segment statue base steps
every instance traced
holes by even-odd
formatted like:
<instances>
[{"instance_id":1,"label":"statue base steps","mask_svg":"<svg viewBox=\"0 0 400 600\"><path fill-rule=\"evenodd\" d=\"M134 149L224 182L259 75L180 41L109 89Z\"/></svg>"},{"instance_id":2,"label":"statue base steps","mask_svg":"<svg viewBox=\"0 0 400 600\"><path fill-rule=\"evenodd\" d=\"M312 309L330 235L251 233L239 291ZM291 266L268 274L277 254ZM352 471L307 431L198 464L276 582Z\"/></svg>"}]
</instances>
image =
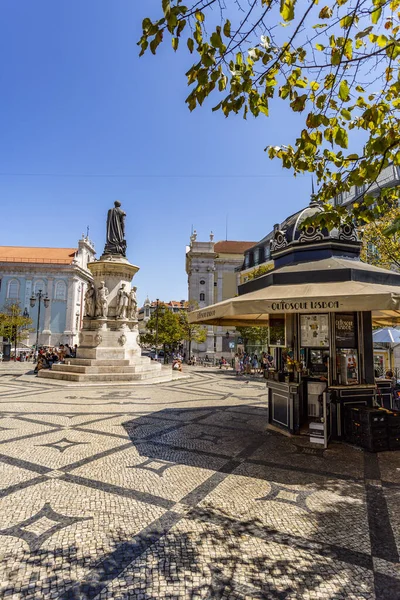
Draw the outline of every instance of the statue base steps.
<instances>
[{"instance_id":1,"label":"statue base steps","mask_svg":"<svg viewBox=\"0 0 400 600\"><path fill-rule=\"evenodd\" d=\"M155 383L169 381L173 378L172 368L163 369L160 363L156 362L152 362L147 358L143 358L134 365L127 360L102 360L80 359L70 359L67 364L53 365L52 370L41 370L38 374L39 378L77 382L89 382L93 383L100 382L138 382L150 380Z\"/></svg>"},{"instance_id":2,"label":"statue base steps","mask_svg":"<svg viewBox=\"0 0 400 600\"><path fill-rule=\"evenodd\" d=\"M42 379L81 383L127 383L131 384L140 383L157 384L171 381L173 377L171 368L167 373L163 372L156 374L154 372L136 373L102 373L82 374L66 371L60 372L56 372L45 370L40 371L39 375Z\"/></svg>"}]
</instances>

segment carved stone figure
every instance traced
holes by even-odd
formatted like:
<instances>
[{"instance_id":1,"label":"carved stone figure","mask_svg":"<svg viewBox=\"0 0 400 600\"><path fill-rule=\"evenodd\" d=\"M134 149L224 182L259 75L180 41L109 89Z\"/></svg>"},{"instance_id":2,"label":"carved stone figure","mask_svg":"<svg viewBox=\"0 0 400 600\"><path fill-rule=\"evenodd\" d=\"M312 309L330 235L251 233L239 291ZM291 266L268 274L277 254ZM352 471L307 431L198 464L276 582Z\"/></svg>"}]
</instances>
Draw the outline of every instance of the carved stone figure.
<instances>
[{"instance_id":1,"label":"carved stone figure","mask_svg":"<svg viewBox=\"0 0 400 600\"><path fill-rule=\"evenodd\" d=\"M117 318L127 319L127 313L129 302L129 294L126 290L126 284L122 284L120 289L118 290L117 297L117 305L116 314Z\"/></svg>"},{"instance_id":2,"label":"carved stone figure","mask_svg":"<svg viewBox=\"0 0 400 600\"><path fill-rule=\"evenodd\" d=\"M118 200L114 202L114 207L108 211L107 222L106 242L104 250L104 254L119 254L126 257L125 223L126 213L120 208L121 204Z\"/></svg>"},{"instance_id":3,"label":"carved stone figure","mask_svg":"<svg viewBox=\"0 0 400 600\"><path fill-rule=\"evenodd\" d=\"M95 317L96 309L96 291L93 283L91 283L88 288L85 294L85 314L86 316L91 318Z\"/></svg>"},{"instance_id":4,"label":"carved stone figure","mask_svg":"<svg viewBox=\"0 0 400 600\"><path fill-rule=\"evenodd\" d=\"M137 287L134 286L131 290L129 298L128 309L128 318L131 319L136 319L137 317L137 299L136 295Z\"/></svg>"},{"instance_id":5,"label":"carved stone figure","mask_svg":"<svg viewBox=\"0 0 400 600\"><path fill-rule=\"evenodd\" d=\"M96 316L102 318L106 318L108 313L108 298L109 290L105 287L105 283L103 280L100 285L97 289L96 312Z\"/></svg>"}]
</instances>

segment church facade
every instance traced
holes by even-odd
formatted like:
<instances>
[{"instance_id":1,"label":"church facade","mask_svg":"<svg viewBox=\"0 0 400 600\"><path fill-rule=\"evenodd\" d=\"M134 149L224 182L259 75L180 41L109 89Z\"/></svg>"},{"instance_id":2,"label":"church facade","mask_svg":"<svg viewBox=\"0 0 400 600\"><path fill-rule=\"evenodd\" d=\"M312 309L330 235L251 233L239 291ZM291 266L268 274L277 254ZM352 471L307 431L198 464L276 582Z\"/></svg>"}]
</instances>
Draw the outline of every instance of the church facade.
<instances>
[{"instance_id":1,"label":"church facade","mask_svg":"<svg viewBox=\"0 0 400 600\"><path fill-rule=\"evenodd\" d=\"M57 346L62 343L79 344L78 337L82 322L84 307L84 296L88 285L92 280L92 276L86 265L95 258L95 247L87 236L82 235L76 248L48 248L0 246L0 308L10 303L18 302L22 311L28 313L33 322L31 326L34 331L29 333L26 343L31 347L36 341L36 332L38 312L38 300L34 308L30 308L30 297L37 294L40 289L50 300L48 308L41 305L39 328L39 345Z\"/></svg>"},{"instance_id":2,"label":"church facade","mask_svg":"<svg viewBox=\"0 0 400 600\"><path fill-rule=\"evenodd\" d=\"M186 270L188 277L188 300L201 308L235 296L237 292L237 269L242 266L246 250L254 246L256 242L236 241L229 240L214 242L214 235L211 233L208 241L198 241L196 232L190 237L190 244L186 249ZM200 344L192 343L192 351L200 357L207 355L211 357L224 355L228 357L236 337L235 328L228 328L208 326L206 342Z\"/></svg>"}]
</instances>

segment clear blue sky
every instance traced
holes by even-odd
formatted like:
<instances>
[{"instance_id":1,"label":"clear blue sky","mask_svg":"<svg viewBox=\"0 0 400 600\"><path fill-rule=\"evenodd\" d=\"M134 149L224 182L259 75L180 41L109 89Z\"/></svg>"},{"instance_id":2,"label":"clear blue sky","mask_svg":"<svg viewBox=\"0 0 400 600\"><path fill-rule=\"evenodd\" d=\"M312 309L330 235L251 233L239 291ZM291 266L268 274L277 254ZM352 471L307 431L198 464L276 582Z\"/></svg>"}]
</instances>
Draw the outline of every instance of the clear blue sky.
<instances>
[{"instance_id":1,"label":"clear blue sky","mask_svg":"<svg viewBox=\"0 0 400 600\"><path fill-rule=\"evenodd\" d=\"M143 301L146 294L167 300L187 298L187 277L184 269L185 249L193 226L198 232L198 239L208 239L209 231L214 230L216 240L225 238L225 220L228 213L228 239L259 241L278 222L308 203L311 189L310 177L294 178L276 162L269 161L263 150L267 144L291 143L299 121L280 103L275 106L273 118L244 119L211 112L211 103L191 114L183 103L188 91L184 74L191 63L187 51L174 55L168 44L155 57L149 55L139 59L137 45L142 17L152 15L161 0L71 0L59 2L52 0L3 0L0 30L0 84L1 88L0 185L1 210L0 245L74 246L88 224L99 255L103 249L106 212L116 198L127 212L128 258L141 269L135 280L139 288L139 301Z\"/></svg>"}]
</instances>

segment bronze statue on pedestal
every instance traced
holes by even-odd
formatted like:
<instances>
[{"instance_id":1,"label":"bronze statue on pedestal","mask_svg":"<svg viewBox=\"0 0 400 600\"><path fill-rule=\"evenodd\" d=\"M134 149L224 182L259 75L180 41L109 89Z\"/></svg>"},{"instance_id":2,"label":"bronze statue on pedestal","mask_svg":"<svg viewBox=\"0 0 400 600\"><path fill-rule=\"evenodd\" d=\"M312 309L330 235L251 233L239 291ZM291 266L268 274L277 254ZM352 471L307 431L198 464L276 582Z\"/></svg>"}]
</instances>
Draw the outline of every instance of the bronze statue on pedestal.
<instances>
[{"instance_id":1,"label":"bronze statue on pedestal","mask_svg":"<svg viewBox=\"0 0 400 600\"><path fill-rule=\"evenodd\" d=\"M104 250L104 254L114 254L126 256L125 224L126 213L120 208L122 204L118 201L114 201L114 207L108 211L106 237L106 242Z\"/></svg>"}]
</instances>

